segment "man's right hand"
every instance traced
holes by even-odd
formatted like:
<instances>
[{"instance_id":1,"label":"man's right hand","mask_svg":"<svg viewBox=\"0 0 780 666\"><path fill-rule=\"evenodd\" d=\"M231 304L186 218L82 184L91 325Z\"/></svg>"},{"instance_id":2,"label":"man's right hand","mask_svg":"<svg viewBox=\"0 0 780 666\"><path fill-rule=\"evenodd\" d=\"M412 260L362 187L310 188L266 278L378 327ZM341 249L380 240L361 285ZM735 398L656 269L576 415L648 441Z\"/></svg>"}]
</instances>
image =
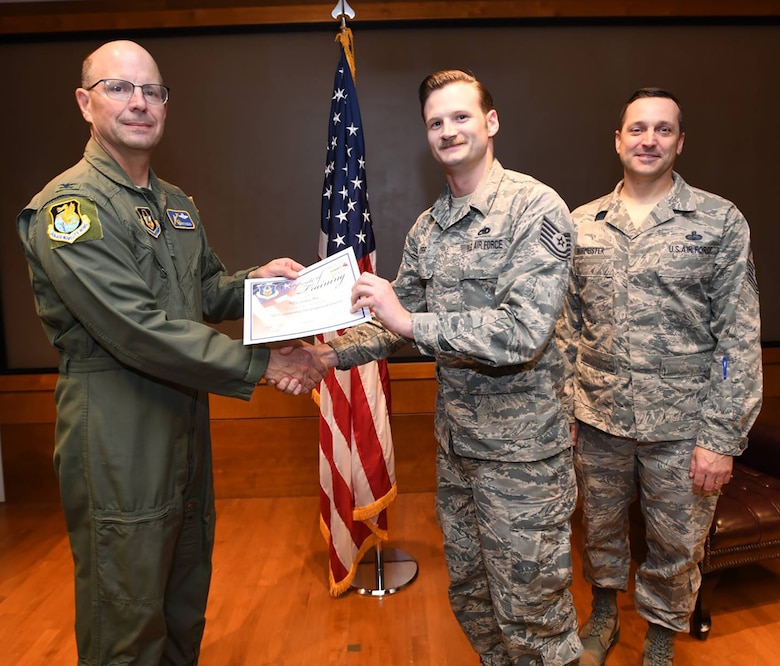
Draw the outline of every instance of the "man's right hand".
<instances>
[{"instance_id":1,"label":"man's right hand","mask_svg":"<svg viewBox=\"0 0 780 666\"><path fill-rule=\"evenodd\" d=\"M309 392L316 387L319 383L328 373L329 369L317 354L310 353L308 349L311 345L288 347L280 349L272 349L264 377L269 384L286 393L297 395L303 392Z\"/></svg>"}]
</instances>

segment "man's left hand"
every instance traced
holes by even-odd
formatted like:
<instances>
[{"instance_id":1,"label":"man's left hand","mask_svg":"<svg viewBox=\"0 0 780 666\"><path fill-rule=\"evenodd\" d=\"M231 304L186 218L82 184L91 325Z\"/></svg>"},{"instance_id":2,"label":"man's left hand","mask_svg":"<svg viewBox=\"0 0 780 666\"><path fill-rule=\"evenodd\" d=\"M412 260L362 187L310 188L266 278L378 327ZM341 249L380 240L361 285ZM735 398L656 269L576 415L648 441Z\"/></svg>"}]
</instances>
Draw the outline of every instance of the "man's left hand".
<instances>
[{"instance_id":1,"label":"man's left hand","mask_svg":"<svg viewBox=\"0 0 780 666\"><path fill-rule=\"evenodd\" d=\"M693 451L689 476L693 480L694 492L701 493L720 491L723 485L730 481L733 467L733 457L711 451L697 445Z\"/></svg>"},{"instance_id":2,"label":"man's left hand","mask_svg":"<svg viewBox=\"0 0 780 666\"><path fill-rule=\"evenodd\" d=\"M360 276L352 288L352 311L356 312L360 308L370 308L375 315L384 326L391 331L409 339L413 339L413 332L410 312L403 307L397 297L390 282L373 274L365 272Z\"/></svg>"},{"instance_id":3,"label":"man's left hand","mask_svg":"<svg viewBox=\"0 0 780 666\"><path fill-rule=\"evenodd\" d=\"M247 277L251 279L263 279L277 277L292 279L297 279L299 271L303 270L306 267L291 258L277 258L258 268L250 272Z\"/></svg>"}]
</instances>

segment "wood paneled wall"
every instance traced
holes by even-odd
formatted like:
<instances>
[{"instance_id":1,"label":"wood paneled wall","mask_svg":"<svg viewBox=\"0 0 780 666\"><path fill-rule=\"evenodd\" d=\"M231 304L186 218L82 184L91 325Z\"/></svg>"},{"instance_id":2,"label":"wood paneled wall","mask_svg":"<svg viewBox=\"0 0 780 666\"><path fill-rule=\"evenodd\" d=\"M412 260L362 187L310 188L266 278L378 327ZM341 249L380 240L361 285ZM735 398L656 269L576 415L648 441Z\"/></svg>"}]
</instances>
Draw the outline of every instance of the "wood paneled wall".
<instances>
[{"instance_id":1,"label":"wood paneled wall","mask_svg":"<svg viewBox=\"0 0 780 666\"><path fill-rule=\"evenodd\" d=\"M310 396L288 396L260 384L250 402L216 396L211 398L216 493L219 498L304 496L318 496L318 410ZM7 502L57 501L58 495L52 465L55 413L53 393L56 379L54 374L0 376L0 421ZM390 364L392 395L392 425L399 492L427 492L435 489L435 440L433 434L433 414L436 384L432 362ZM780 348L764 349L765 397L760 420L780 424Z\"/></svg>"},{"instance_id":2,"label":"wood paneled wall","mask_svg":"<svg viewBox=\"0 0 780 666\"><path fill-rule=\"evenodd\" d=\"M289 396L261 383L249 402L211 395L212 430L216 493L219 498L296 496L318 496L318 408L310 396ZM52 465L55 413L53 395L57 374L0 375L0 429L7 502L56 501L58 497ZM432 362L390 364L392 391L392 428L396 461L396 475L400 492L425 492L435 489L434 460L436 443L433 434L433 412L436 387Z\"/></svg>"},{"instance_id":3,"label":"wood paneled wall","mask_svg":"<svg viewBox=\"0 0 780 666\"><path fill-rule=\"evenodd\" d=\"M307 3L303 0L232 0L228 2L217 0L118 0L109 3L94 0L61 2L13 2L0 4L0 34L13 34L114 31L245 26L325 24L332 22L331 9L336 5ZM780 4L775 0L741 0L735 3L716 0L424 0L353 0L352 4L359 22L526 19L679 18L730 18L780 16Z\"/></svg>"}]
</instances>

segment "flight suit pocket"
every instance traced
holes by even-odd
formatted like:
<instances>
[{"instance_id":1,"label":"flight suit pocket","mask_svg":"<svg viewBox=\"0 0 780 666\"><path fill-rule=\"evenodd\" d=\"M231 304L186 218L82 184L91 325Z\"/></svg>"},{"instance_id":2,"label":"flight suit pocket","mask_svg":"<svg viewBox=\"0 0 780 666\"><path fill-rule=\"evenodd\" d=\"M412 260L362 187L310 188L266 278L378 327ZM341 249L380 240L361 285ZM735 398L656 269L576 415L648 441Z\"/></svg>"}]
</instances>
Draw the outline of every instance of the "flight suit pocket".
<instances>
[{"instance_id":1,"label":"flight suit pocket","mask_svg":"<svg viewBox=\"0 0 780 666\"><path fill-rule=\"evenodd\" d=\"M150 603L158 601L164 597L167 574L170 568L176 538L180 525L181 509L177 502L172 502L167 505L146 511L126 512L97 512L95 519L95 563L99 586L106 598L129 603Z\"/></svg>"}]
</instances>

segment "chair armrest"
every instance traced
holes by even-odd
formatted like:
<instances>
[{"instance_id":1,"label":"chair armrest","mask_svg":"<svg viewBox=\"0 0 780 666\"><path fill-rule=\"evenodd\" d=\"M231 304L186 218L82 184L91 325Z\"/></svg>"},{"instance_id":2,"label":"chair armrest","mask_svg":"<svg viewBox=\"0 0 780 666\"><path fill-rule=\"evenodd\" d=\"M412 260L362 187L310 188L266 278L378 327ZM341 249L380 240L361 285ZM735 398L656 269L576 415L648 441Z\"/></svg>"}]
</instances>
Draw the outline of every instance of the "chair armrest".
<instances>
[{"instance_id":1,"label":"chair armrest","mask_svg":"<svg viewBox=\"0 0 780 666\"><path fill-rule=\"evenodd\" d=\"M761 423L755 423L748 436L748 446L741 456L735 458L735 463L746 465L757 471L765 473L780 478L780 426Z\"/></svg>"}]
</instances>

